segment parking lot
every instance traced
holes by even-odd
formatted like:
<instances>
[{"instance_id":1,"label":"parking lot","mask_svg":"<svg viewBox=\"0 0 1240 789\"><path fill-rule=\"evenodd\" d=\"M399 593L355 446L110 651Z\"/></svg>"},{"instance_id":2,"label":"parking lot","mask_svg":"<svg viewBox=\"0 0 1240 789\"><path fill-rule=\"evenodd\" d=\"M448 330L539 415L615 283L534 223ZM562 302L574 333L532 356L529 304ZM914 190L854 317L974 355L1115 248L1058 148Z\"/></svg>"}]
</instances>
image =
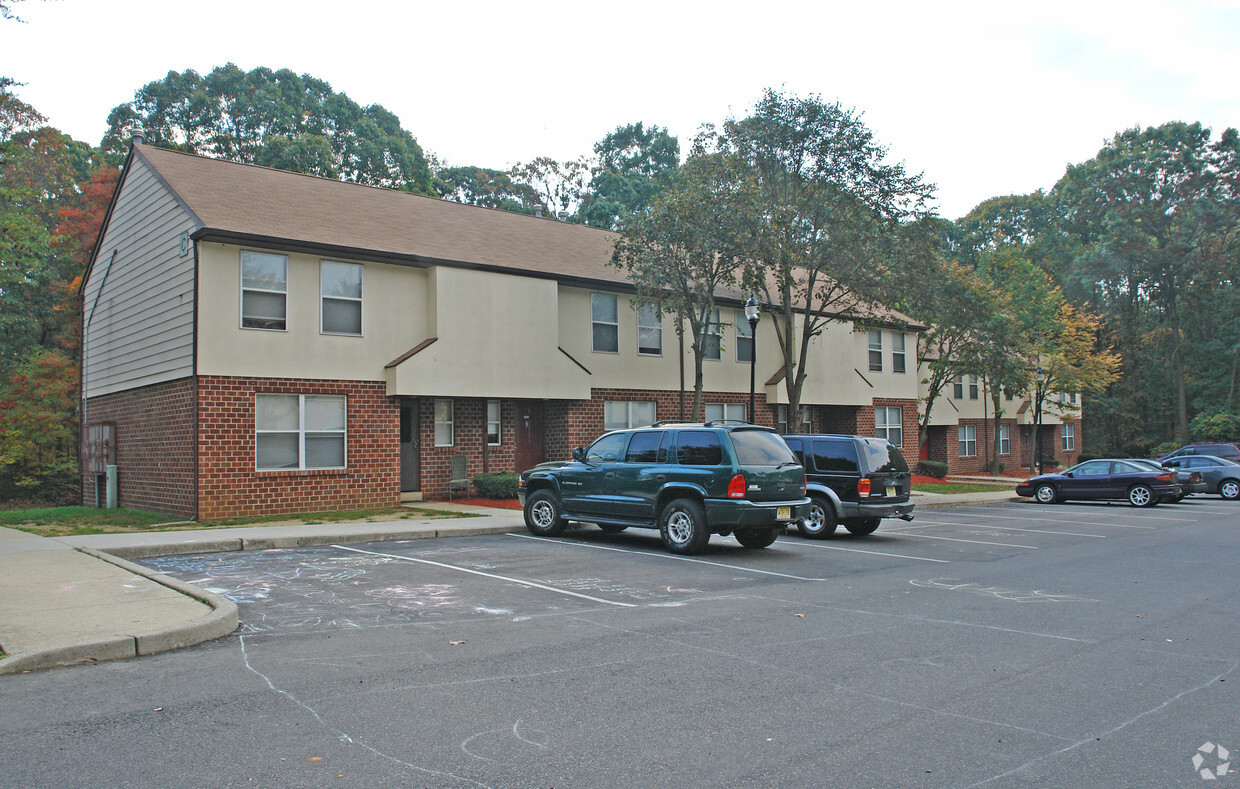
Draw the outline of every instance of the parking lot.
<instances>
[{"instance_id":1,"label":"parking lot","mask_svg":"<svg viewBox=\"0 0 1240 789\"><path fill-rule=\"evenodd\" d=\"M205 780L192 785L241 786L247 776L285 786L321 785L327 776L348 786L464 786L1197 786L1219 763L1215 746L1240 749L1240 676L1237 670L1240 506L1211 497L1143 510L1119 504L1012 505L920 511L913 522L887 521L872 537L811 541L789 534L762 551L716 536L701 557L668 555L653 530L607 534L588 526L551 540L522 534L149 559L146 565L232 597L240 606L242 628L221 641L95 673L167 676L194 662L202 684L188 699L163 701L159 722L187 741L203 716L231 721L223 740L243 754L230 769L235 782ZM113 734L163 753L152 732L131 721ZM132 786L165 785L135 760ZM1213 786L1240 785L1226 770ZM207 690L213 676L231 691Z\"/></svg>"}]
</instances>

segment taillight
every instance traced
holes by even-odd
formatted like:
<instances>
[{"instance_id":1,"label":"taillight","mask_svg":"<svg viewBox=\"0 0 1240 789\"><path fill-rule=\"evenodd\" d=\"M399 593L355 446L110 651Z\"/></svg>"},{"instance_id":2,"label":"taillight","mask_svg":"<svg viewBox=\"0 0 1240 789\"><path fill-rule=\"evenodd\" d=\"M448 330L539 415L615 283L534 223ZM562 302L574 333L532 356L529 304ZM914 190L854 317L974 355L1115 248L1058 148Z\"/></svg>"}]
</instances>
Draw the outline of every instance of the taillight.
<instances>
[{"instance_id":1,"label":"taillight","mask_svg":"<svg viewBox=\"0 0 1240 789\"><path fill-rule=\"evenodd\" d=\"M868 496L871 491L871 480L867 478L863 478L858 481L857 491L860 496Z\"/></svg>"},{"instance_id":2,"label":"taillight","mask_svg":"<svg viewBox=\"0 0 1240 789\"><path fill-rule=\"evenodd\" d=\"M731 480L728 487L728 497L731 498L741 499L745 498L747 489L747 483L745 477L741 474L736 474Z\"/></svg>"},{"instance_id":3,"label":"taillight","mask_svg":"<svg viewBox=\"0 0 1240 789\"><path fill-rule=\"evenodd\" d=\"M1160 481L1169 482L1175 479L1175 475L1168 473L1166 474L1161 474L1156 478Z\"/></svg>"},{"instance_id":4,"label":"taillight","mask_svg":"<svg viewBox=\"0 0 1240 789\"><path fill-rule=\"evenodd\" d=\"M807 489L807 485L808 481L807 476L803 477L803 482L802 497L806 496Z\"/></svg>"}]
</instances>

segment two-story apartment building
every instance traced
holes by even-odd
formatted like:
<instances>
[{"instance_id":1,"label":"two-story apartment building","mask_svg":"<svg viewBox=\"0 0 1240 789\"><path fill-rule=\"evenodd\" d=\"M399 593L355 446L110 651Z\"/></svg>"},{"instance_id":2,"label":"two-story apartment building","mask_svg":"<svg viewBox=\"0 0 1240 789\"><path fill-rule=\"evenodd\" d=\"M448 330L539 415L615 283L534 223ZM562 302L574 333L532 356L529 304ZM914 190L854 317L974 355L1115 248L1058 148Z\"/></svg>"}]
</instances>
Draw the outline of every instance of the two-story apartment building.
<instances>
[{"instance_id":1,"label":"two-story apartment building","mask_svg":"<svg viewBox=\"0 0 1240 789\"><path fill-rule=\"evenodd\" d=\"M124 168L82 286L84 500L97 501L102 463L117 466L119 504L199 519L395 505L404 498L445 496L454 456L464 455L469 472L522 470L546 459L562 459L609 428L683 418L739 418L801 430L879 433L908 448L917 446L916 325L897 315L863 330L838 322L816 339L799 413L788 415L774 332L759 323L756 349L737 294L720 294L717 335L705 364L705 414L687 414L692 392L681 394L693 360L678 342L673 318L636 301L633 286L610 264L616 234L579 225L186 154L135 143ZM751 357L756 352L756 414L748 414Z\"/></svg>"}]
</instances>

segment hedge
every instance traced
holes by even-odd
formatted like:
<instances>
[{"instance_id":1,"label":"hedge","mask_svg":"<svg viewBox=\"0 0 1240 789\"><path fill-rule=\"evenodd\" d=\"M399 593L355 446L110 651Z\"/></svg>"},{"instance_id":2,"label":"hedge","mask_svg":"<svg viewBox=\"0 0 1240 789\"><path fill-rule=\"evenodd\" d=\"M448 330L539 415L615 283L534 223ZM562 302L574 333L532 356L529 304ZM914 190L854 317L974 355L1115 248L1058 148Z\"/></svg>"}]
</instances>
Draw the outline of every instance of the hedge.
<instances>
[{"instance_id":1,"label":"hedge","mask_svg":"<svg viewBox=\"0 0 1240 789\"><path fill-rule=\"evenodd\" d=\"M514 499L518 497L518 483L519 475L514 472L492 472L478 474L473 477L473 485L476 493L480 498L501 499Z\"/></svg>"},{"instance_id":2,"label":"hedge","mask_svg":"<svg viewBox=\"0 0 1240 789\"><path fill-rule=\"evenodd\" d=\"M914 474L934 477L942 479L947 476L949 469L948 464L940 462L927 460L921 460L915 465Z\"/></svg>"}]
</instances>

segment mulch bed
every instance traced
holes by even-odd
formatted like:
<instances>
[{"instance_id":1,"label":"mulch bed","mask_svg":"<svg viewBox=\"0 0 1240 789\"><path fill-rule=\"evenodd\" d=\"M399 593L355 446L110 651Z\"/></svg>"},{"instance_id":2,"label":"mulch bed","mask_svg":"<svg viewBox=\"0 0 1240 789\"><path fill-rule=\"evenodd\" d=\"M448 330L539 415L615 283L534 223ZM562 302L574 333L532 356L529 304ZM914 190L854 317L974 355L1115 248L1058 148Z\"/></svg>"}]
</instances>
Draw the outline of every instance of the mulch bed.
<instances>
[{"instance_id":1,"label":"mulch bed","mask_svg":"<svg viewBox=\"0 0 1240 789\"><path fill-rule=\"evenodd\" d=\"M522 509L518 499L500 499L478 498L470 498L466 499L454 498L451 503L502 509L518 510Z\"/></svg>"}]
</instances>

